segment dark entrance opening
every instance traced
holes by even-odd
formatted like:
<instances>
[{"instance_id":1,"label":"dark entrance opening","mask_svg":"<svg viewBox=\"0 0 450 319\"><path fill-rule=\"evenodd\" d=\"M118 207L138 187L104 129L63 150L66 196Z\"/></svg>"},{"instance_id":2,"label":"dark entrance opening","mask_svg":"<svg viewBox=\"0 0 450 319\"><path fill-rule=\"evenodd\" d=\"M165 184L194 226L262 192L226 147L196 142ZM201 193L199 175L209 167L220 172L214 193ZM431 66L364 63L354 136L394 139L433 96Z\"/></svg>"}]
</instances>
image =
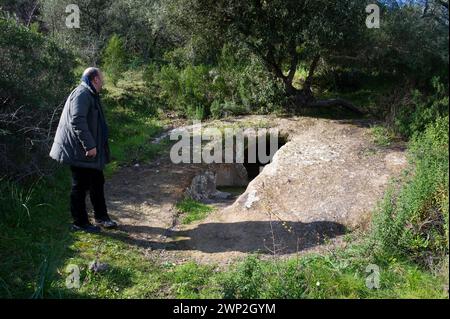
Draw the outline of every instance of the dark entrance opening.
<instances>
[{"instance_id":1,"label":"dark entrance opening","mask_svg":"<svg viewBox=\"0 0 450 319\"><path fill-rule=\"evenodd\" d=\"M248 179L249 182L258 176L264 167L266 165L270 163L272 159L275 154L281 147L287 143L287 139L286 136L278 135L278 145L276 149L275 149L269 162L263 163L260 161L259 156L256 156L256 163L251 163L249 157L248 150L248 146L246 147L244 155L244 162L243 164L247 171ZM270 154L270 136L268 133L266 136L265 146L263 142L261 147L265 147L265 154L268 155ZM256 149L258 155L260 146L256 138Z\"/></svg>"},{"instance_id":2,"label":"dark entrance opening","mask_svg":"<svg viewBox=\"0 0 450 319\"><path fill-rule=\"evenodd\" d=\"M245 136L244 163L224 164L220 164L216 166L216 184L217 190L231 194L231 196L226 200L220 202L223 204L231 204L239 196L245 192L249 182L250 182L259 175L263 167L271 162L272 158L279 149L289 141L286 135L278 135L278 144L276 148L274 148L272 156L267 163L262 163L256 155L256 162L250 162L248 151L249 149L249 138ZM265 147L265 153L268 157L271 153L270 146L270 134L266 135L265 143L261 143L261 147ZM255 149L258 155L260 144L259 146L257 137L254 141L256 142Z\"/></svg>"}]
</instances>

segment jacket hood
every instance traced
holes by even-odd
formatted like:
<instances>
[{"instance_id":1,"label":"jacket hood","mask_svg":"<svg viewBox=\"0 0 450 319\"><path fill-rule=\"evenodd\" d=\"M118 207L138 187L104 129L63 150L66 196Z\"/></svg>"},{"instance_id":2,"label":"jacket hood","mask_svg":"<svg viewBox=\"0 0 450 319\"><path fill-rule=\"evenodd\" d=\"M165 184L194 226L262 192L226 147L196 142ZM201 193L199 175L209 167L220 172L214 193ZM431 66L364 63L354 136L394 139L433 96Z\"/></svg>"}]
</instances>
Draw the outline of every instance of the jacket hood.
<instances>
[{"instance_id":1,"label":"jacket hood","mask_svg":"<svg viewBox=\"0 0 450 319\"><path fill-rule=\"evenodd\" d=\"M82 81L80 85L88 89L93 95L97 95L98 93L93 90L88 84L83 81Z\"/></svg>"}]
</instances>

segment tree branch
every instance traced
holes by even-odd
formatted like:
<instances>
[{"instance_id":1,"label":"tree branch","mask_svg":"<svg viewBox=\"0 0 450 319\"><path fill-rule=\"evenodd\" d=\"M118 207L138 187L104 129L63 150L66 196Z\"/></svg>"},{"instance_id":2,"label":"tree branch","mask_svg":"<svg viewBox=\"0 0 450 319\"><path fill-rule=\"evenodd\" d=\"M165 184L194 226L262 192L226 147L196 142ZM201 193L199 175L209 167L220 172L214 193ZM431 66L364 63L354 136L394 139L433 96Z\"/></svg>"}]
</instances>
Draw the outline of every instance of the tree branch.
<instances>
[{"instance_id":1,"label":"tree branch","mask_svg":"<svg viewBox=\"0 0 450 319\"><path fill-rule=\"evenodd\" d=\"M324 100L318 100L307 104L307 107L329 107L340 106L344 108L354 112L360 115L364 115L364 112L350 102L344 99L338 98L334 99Z\"/></svg>"}]
</instances>

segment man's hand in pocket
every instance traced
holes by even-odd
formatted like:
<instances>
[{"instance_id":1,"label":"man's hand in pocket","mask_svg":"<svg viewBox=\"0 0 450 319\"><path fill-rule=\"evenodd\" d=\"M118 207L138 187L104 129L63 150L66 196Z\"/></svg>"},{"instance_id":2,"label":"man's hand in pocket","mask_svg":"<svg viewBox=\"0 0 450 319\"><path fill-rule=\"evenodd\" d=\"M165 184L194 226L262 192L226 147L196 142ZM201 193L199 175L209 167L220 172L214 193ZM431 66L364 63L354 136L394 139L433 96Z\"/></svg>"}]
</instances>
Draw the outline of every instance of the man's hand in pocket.
<instances>
[{"instance_id":1,"label":"man's hand in pocket","mask_svg":"<svg viewBox=\"0 0 450 319\"><path fill-rule=\"evenodd\" d=\"M97 152L96 148L94 148L86 152L86 157L92 158L96 157L97 153Z\"/></svg>"}]
</instances>

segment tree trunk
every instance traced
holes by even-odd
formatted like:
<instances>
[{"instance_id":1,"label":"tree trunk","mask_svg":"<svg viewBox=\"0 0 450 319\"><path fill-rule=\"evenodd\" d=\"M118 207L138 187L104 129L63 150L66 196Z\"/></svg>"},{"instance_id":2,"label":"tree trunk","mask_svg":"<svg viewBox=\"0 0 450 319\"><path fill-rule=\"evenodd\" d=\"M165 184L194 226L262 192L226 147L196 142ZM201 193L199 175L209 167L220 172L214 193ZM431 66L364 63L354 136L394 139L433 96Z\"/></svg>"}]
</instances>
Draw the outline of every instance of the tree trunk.
<instances>
[{"instance_id":1,"label":"tree trunk","mask_svg":"<svg viewBox=\"0 0 450 319\"><path fill-rule=\"evenodd\" d=\"M306 78L303 86L303 90L307 91L311 91L312 80L315 72L318 66L320 58L320 55L315 55L309 69L308 74Z\"/></svg>"},{"instance_id":2,"label":"tree trunk","mask_svg":"<svg viewBox=\"0 0 450 319\"><path fill-rule=\"evenodd\" d=\"M285 84L286 93L291 99L296 109L304 107L333 107L340 106L355 113L359 115L365 114L357 107L350 102L346 100L340 98L325 100L316 100L313 93L311 88L312 84L312 80L315 72L319 64L320 59L320 55L316 54L314 57L311 64L306 78L302 89L300 90L293 87L292 82L293 77L288 77L283 79Z\"/></svg>"},{"instance_id":3,"label":"tree trunk","mask_svg":"<svg viewBox=\"0 0 450 319\"><path fill-rule=\"evenodd\" d=\"M315 55L309 69L308 74L302 89L298 89L293 86L293 80L298 62L298 56L294 49L292 52L290 67L288 75L284 75L280 66L275 60L273 56L273 51L269 50L267 55L263 56L263 60L270 71L277 77L283 81L285 89L285 93L288 98L289 103L287 104L291 105L293 110L298 110L299 108L310 107L330 107L339 106L352 111L360 115L364 114L361 110L350 102L340 98L325 100L315 100L311 87L314 74L318 66L320 59L320 55Z\"/></svg>"},{"instance_id":4,"label":"tree trunk","mask_svg":"<svg viewBox=\"0 0 450 319\"><path fill-rule=\"evenodd\" d=\"M299 90L287 84L286 90L286 94L288 98L290 104L293 110L297 110L302 108L337 107L339 106L351 111L359 115L364 115L364 112L356 106L351 103L351 102L341 98L337 98L325 100L316 100L310 88Z\"/></svg>"}]
</instances>

